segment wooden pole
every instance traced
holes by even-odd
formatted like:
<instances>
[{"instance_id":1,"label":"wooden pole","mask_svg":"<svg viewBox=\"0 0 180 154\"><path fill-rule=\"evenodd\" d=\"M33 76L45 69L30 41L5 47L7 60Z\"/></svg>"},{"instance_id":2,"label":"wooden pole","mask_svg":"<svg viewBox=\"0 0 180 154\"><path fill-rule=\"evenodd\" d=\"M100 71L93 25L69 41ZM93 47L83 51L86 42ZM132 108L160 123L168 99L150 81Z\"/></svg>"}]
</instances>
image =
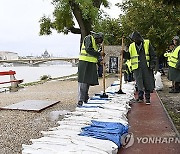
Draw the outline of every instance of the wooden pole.
<instances>
[{"instance_id":1,"label":"wooden pole","mask_svg":"<svg viewBox=\"0 0 180 154\"><path fill-rule=\"evenodd\" d=\"M103 63L103 91L105 94L105 59L103 55L102 59ZM104 55L104 42L102 42L102 51Z\"/></svg>"},{"instance_id":2,"label":"wooden pole","mask_svg":"<svg viewBox=\"0 0 180 154\"><path fill-rule=\"evenodd\" d=\"M119 68L119 72L120 86L118 93L117 91L116 93L120 94L124 94L126 93L122 92L122 73L123 63L123 59L124 45L124 36L122 36L122 43L121 48L120 59Z\"/></svg>"},{"instance_id":3,"label":"wooden pole","mask_svg":"<svg viewBox=\"0 0 180 154\"><path fill-rule=\"evenodd\" d=\"M124 36L122 36L122 44L120 58L120 68L119 66L120 78L119 76L120 80L120 89L122 89L122 73L123 61L123 57L124 43Z\"/></svg>"},{"instance_id":4,"label":"wooden pole","mask_svg":"<svg viewBox=\"0 0 180 154\"><path fill-rule=\"evenodd\" d=\"M99 96L102 98L108 98L108 95L106 95L105 90L105 84L106 86L105 81L105 70L106 72L105 65L105 56L102 56L103 68L103 95ZM105 53L104 50L104 40L102 43L102 49L103 55Z\"/></svg>"}]
</instances>

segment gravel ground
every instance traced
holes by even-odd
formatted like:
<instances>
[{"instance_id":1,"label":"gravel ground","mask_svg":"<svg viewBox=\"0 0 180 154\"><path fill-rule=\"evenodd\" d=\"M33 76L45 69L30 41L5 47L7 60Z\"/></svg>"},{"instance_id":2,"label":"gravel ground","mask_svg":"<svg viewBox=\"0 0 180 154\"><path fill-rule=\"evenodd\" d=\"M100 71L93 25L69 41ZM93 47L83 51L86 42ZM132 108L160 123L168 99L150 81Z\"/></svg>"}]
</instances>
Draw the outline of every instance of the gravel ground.
<instances>
[{"instance_id":1,"label":"gravel ground","mask_svg":"<svg viewBox=\"0 0 180 154\"><path fill-rule=\"evenodd\" d=\"M180 133L180 93L169 93L169 87L173 86L172 85L171 80L170 82L167 78L167 76L162 76L162 80L164 87L162 91L158 91L159 96L161 99L172 120L178 132Z\"/></svg>"},{"instance_id":2,"label":"gravel ground","mask_svg":"<svg viewBox=\"0 0 180 154\"><path fill-rule=\"evenodd\" d=\"M53 127L57 126L57 121L62 119L64 117L60 116L57 120L52 120L50 114L54 111L67 110L74 111L76 107L77 99L77 81L67 80L65 81L50 81L43 84L40 84L23 88L17 92L0 93L0 107L2 107L23 101L28 100L44 100L61 101L59 103L39 112L26 111L10 110L1 110L0 113L0 154L20 154L22 150L22 144L31 144L30 139L40 138L42 136L40 132L44 130L45 131ZM102 87L102 79L99 79L100 85L98 86L90 87L89 95L92 96L96 93L98 93L103 90ZM110 77L106 79L106 87L111 86L109 85L119 77Z\"/></svg>"}]
</instances>

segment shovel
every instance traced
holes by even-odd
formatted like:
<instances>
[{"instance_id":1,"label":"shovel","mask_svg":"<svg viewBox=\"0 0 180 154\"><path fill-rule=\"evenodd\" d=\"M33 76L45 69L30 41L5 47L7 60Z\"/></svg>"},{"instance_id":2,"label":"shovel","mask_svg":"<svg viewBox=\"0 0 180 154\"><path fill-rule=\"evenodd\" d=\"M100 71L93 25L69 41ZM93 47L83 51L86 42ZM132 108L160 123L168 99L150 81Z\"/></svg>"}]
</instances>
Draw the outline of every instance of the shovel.
<instances>
[{"instance_id":1,"label":"shovel","mask_svg":"<svg viewBox=\"0 0 180 154\"><path fill-rule=\"evenodd\" d=\"M108 98L108 95L106 95L105 90L105 60L104 56L102 56L103 68L103 94L100 95L100 98ZM102 42L102 51L104 54L104 42Z\"/></svg>"},{"instance_id":2,"label":"shovel","mask_svg":"<svg viewBox=\"0 0 180 154\"><path fill-rule=\"evenodd\" d=\"M122 89L122 71L123 63L123 59L124 45L124 36L122 36L122 45L121 49L120 60L119 71L120 75L119 76L120 82L120 86L119 91L118 91L114 93L121 94L127 94L123 92Z\"/></svg>"}]
</instances>

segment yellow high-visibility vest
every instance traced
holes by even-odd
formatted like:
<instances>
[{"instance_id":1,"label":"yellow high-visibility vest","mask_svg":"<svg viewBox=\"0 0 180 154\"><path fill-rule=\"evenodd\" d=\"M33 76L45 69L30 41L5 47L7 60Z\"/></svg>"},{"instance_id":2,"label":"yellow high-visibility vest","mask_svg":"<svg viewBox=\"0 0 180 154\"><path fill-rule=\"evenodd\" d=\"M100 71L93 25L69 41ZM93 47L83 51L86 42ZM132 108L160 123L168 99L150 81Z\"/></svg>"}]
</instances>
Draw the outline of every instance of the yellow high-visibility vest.
<instances>
[{"instance_id":1,"label":"yellow high-visibility vest","mask_svg":"<svg viewBox=\"0 0 180 154\"><path fill-rule=\"evenodd\" d=\"M91 55L87 53L87 51L85 49L84 40L82 45L80 54L79 59L80 60L89 62L96 63L98 62L98 58ZM91 36L92 44L92 46L97 53L98 51L98 47L95 42L95 40L93 36Z\"/></svg>"},{"instance_id":2,"label":"yellow high-visibility vest","mask_svg":"<svg viewBox=\"0 0 180 154\"><path fill-rule=\"evenodd\" d=\"M176 65L178 61L178 54L180 50L180 45L177 47L176 48L170 55L170 57L169 66L170 66L174 68L176 68Z\"/></svg>"},{"instance_id":3,"label":"yellow high-visibility vest","mask_svg":"<svg viewBox=\"0 0 180 154\"><path fill-rule=\"evenodd\" d=\"M167 62L169 66L170 58L172 53L164 53L164 57L167 57Z\"/></svg>"},{"instance_id":4,"label":"yellow high-visibility vest","mask_svg":"<svg viewBox=\"0 0 180 154\"><path fill-rule=\"evenodd\" d=\"M138 62L139 62L138 58L139 56L136 49L135 42L134 42L130 44L129 49L131 60L131 64L132 70L134 70L138 68ZM149 40L144 40L144 44L145 54L147 62L147 66L149 67L149 62L150 58L149 53Z\"/></svg>"},{"instance_id":5,"label":"yellow high-visibility vest","mask_svg":"<svg viewBox=\"0 0 180 154\"><path fill-rule=\"evenodd\" d=\"M131 60L127 60L126 63L126 64L128 67L129 72L131 73L132 71L131 64Z\"/></svg>"}]
</instances>

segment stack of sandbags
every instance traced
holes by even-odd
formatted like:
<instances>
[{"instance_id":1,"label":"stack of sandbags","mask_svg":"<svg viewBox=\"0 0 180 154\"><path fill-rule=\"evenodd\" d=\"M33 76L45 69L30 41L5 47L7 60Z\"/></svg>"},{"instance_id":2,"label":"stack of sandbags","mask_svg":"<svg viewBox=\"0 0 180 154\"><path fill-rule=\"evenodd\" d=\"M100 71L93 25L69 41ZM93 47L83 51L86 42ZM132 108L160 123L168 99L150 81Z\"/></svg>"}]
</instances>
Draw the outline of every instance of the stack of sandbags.
<instances>
[{"instance_id":1,"label":"stack of sandbags","mask_svg":"<svg viewBox=\"0 0 180 154\"><path fill-rule=\"evenodd\" d=\"M106 91L109 96L110 97L101 99L100 97L96 95L88 100L88 102L81 107L77 107L74 112L68 112L65 116L63 120L58 122L59 126L51 129L50 131L42 131L43 137L36 139L32 139L32 145L23 145L22 154L43 154L47 153L54 154L77 154L81 153L86 154L113 154L117 153L118 149L121 145L120 138L123 133L127 133L128 129L128 123L127 114L130 108L129 104L130 100L134 98L134 84L129 83L122 85L123 90L127 94L116 94L115 92L119 90L119 86L116 81L111 86L106 89Z\"/></svg>"}]
</instances>

